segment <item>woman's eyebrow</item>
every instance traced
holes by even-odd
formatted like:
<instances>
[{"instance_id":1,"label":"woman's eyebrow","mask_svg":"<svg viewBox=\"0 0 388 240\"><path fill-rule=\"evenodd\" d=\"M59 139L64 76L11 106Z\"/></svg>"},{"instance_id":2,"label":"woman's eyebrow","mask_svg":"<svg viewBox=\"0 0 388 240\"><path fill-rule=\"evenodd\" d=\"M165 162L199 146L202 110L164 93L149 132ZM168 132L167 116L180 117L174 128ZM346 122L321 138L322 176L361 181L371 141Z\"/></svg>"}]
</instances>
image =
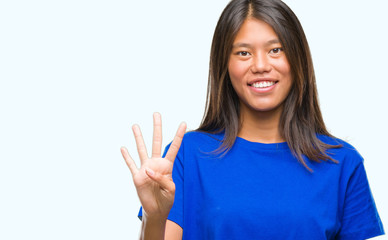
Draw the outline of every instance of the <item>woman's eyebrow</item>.
<instances>
[{"instance_id":1,"label":"woman's eyebrow","mask_svg":"<svg viewBox=\"0 0 388 240\"><path fill-rule=\"evenodd\" d=\"M250 44L246 43L236 43L235 45L234 43L232 47L235 48L243 47L248 48L252 48L254 47Z\"/></svg>"},{"instance_id":2,"label":"woman's eyebrow","mask_svg":"<svg viewBox=\"0 0 388 240\"><path fill-rule=\"evenodd\" d=\"M264 45L268 46L273 44L277 44L280 43L279 39L274 39L270 40Z\"/></svg>"},{"instance_id":3,"label":"woman's eyebrow","mask_svg":"<svg viewBox=\"0 0 388 240\"><path fill-rule=\"evenodd\" d=\"M232 47L235 48L243 47L248 48L254 48L251 44L247 43L236 43L235 45L234 43ZM265 46L269 46L273 44L277 44L280 43L279 39L272 39L268 41L263 45Z\"/></svg>"}]
</instances>

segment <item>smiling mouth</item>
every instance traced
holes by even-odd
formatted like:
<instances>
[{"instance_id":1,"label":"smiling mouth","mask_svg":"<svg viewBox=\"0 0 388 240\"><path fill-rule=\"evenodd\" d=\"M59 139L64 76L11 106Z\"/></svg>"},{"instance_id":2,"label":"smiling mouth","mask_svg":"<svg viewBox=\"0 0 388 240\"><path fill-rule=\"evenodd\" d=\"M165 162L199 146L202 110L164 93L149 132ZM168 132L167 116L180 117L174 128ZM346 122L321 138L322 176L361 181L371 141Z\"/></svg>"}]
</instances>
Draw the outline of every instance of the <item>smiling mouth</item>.
<instances>
[{"instance_id":1,"label":"smiling mouth","mask_svg":"<svg viewBox=\"0 0 388 240\"><path fill-rule=\"evenodd\" d=\"M260 82L255 82L251 84L247 84L250 86L256 88L265 88L270 87L276 84L279 81L258 81Z\"/></svg>"}]
</instances>

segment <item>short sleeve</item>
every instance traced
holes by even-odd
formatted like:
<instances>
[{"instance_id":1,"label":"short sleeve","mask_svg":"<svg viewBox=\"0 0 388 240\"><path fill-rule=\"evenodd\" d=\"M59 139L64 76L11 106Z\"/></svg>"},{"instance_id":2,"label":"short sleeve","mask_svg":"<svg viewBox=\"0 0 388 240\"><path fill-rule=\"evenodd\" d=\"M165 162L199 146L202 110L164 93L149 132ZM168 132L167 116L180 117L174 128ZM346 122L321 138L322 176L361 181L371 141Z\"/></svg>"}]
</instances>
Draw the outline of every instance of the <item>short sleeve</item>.
<instances>
[{"instance_id":1,"label":"short sleeve","mask_svg":"<svg viewBox=\"0 0 388 240\"><path fill-rule=\"evenodd\" d=\"M174 203L171 209L169 214L168 219L169 220L174 222L183 228L183 205L184 201L183 197L184 189L184 174L183 155L184 143L182 142L181 146L174 162L172 176L175 186L175 194ZM165 148L167 149L170 147L169 146ZM165 155L167 151L167 150L166 150Z\"/></svg>"},{"instance_id":2,"label":"short sleeve","mask_svg":"<svg viewBox=\"0 0 388 240\"><path fill-rule=\"evenodd\" d=\"M183 143L182 143L174 163L172 175L173 180L175 184L175 189L176 187L175 194L174 203L167 219L176 223L183 228L183 171L183 165L182 161L183 149ZM170 142L170 144L166 146L165 150L164 151L163 156L164 158L171 144ZM142 217L142 208L141 206L138 215L138 217L141 221Z\"/></svg>"},{"instance_id":3,"label":"short sleeve","mask_svg":"<svg viewBox=\"0 0 388 240\"><path fill-rule=\"evenodd\" d=\"M363 162L361 161L357 166L349 179L346 191L344 206L340 232L337 235L336 240L363 240L384 234L383 226L376 208L376 206L371 192Z\"/></svg>"}]
</instances>

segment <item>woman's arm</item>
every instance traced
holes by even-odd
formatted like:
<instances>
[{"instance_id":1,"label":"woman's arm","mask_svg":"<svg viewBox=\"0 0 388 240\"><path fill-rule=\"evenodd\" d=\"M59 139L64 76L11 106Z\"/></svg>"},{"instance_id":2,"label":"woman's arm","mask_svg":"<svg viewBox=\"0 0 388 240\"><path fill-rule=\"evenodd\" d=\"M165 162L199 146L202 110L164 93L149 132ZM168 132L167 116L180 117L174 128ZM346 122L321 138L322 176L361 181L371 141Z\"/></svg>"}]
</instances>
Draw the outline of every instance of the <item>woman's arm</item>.
<instances>
[{"instance_id":1,"label":"woman's arm","mask_svg":"<svg viewBox=\"0 0 388 240\"><path fill-rule=\"evenodd\" d=\"M174 202L175 192L175 185L172 179L172 174L173 164L181 144L186 128L186 124L181 124L171 145L164 158L161 157L162 139L162 130L161 117L159 113L154 113L154 131L152 149L152 157L149 158L145 145L139 126L135 125L132 127L138 151L141 162L141 166L139 170L134 161L128 152L126 148L122 147L121 152L130 170L137 193L142 206L142 226L140 239L150 240L163 239L166 234L166 240L175 239L182 239L182 234L179 235L179 229L173 223L168 223L167 218Z\"/></svg>"},{"instance_id":2,"label":"woman's arm","mask_svg":"<svg viewBox=\"0 0 388 240\"><path fill-rule=\"evenodd\" d=\"M172 221L168 220L167 219L166 225L165 236L165 240L181 240L183 235L183 230L179 225Z\"/></svg>"},{"instance_id":3,"label":"woman's arm","mask_svg":"<svg viewBox=\"0 0 388 240\"><path fill-rule=\"evenodd\" d=\"M148 217L148 218L143 215L142 219L142 223L140 235L140 240L154 239L156 240L160 239L169 240L180 240L182 239L183 231L181 227L177 224L174 222L169 220L153 219Z\"/></svg>"}]
</instances>

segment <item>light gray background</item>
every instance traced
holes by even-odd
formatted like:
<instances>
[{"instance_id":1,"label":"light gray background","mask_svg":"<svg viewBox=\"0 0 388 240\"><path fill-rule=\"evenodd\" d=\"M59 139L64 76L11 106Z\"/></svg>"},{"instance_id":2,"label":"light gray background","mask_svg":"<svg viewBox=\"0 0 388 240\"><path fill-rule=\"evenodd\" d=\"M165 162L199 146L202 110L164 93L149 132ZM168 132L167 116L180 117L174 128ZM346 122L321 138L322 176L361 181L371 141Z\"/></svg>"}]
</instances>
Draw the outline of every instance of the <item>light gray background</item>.
<instances>
[{"instance_id":1,"label":"light gray background","mask_svg":"<svg viewBox=\"0 0 388 240\"><path fill-rule=\"evenodd\" d=\"M129 172L120 154L119 147L125 145L137 160L137 153L130 128L135 122L141 125L149 150L152 136L152 113L157 110L163 114L164 145L171 141L180 121L186 121L190 130L198 127L204 111L210 45L213 31L219 16L228 1L224 0L170 1L71 0L63 1L29 1L7 0L0 3L0 211L0 239L135 239L138 235L140 222L137 218L139 203ZM315 66L322 111L329 130L335 135L348 141L356 147L364 157L369 180L380 215L387 229L388 224L387 163L387 80L388 34L384 23L388 22L386 0L359 1L349 0L336 1L286 0L287 4L293 9L304 27L311 48ZM384 236L375 239L388 239Z\"/></svg>"}]
</instances>

